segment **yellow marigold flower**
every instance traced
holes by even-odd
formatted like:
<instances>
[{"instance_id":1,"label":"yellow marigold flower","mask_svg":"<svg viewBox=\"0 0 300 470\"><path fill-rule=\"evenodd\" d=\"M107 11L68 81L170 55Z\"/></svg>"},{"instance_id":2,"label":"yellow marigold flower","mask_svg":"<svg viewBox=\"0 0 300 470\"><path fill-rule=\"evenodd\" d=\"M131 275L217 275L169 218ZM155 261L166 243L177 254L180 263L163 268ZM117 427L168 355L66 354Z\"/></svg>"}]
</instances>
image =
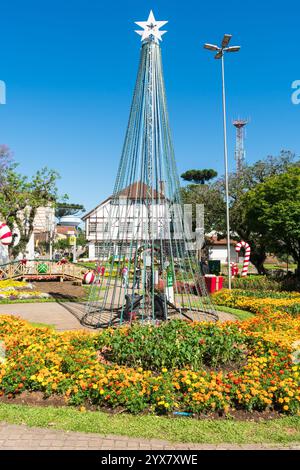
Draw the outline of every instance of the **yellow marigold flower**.
<instances>
[{"instance_id":1,"label":"yellow marigold flower","mask_svg":"<svg viewBox=\"0 0 300 470\"><path fill-rule=\"evenodd\" d=\"M284 405L283 408L283 410L287 411L289 409L288 405Z\"/></svg>"}]
</instances>

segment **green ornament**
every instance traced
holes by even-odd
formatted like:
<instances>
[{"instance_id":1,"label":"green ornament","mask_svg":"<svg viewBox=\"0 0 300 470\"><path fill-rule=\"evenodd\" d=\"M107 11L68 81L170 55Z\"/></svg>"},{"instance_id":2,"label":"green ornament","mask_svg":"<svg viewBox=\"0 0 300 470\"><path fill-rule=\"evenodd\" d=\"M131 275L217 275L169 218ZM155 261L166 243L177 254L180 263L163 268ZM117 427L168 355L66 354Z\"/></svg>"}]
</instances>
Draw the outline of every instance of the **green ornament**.
<instances>
[{"instance_id":1,"label":"green ornament","mask_svg":"<svg viewBox=\"0 0 300 470\"><path fill-rule=\"evenodd\" d=\"M43 274L47 273L48 269L48 265L44 263L40 263L37 268L37 270L39 274Z\"/></svg>"}]
</instances>

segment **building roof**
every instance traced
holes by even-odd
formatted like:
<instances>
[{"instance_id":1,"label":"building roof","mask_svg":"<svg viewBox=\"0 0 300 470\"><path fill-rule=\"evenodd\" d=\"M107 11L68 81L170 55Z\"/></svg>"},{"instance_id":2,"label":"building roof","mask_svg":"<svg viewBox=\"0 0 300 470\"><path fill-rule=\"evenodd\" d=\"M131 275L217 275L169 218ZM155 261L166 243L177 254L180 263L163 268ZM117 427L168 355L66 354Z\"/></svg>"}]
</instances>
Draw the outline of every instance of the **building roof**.
<instances>
[{"instance_id":1,"label":"building roof","mask_svg":"<svg viewBox=\"0 0 300 470\"><path fill-rule=\"evenodd\" d=\"M129 199L138 201L145 200L149 197L148 195L149 187L144 183L139 181L133 183L125 188L115 195L110 196L95 207L82 217L82 220L86 220L93 212L113 198L123 197ZM165 199L165 195L163 193L163 184L161 181L161 192L159 192L154 189L150 190L150 197L155 200L161 200Z\"/></svg>"},{"instance_id":2,"label":"building roof","mask_svg":"<svg viewBox=\"0 0 300 470\"><path fill-rule=\"evenodd\" d=\"M68 230L69 231L74 231L75 233L76 229L77 228L70 226L65 226L57 225L56 228L56 233L58 234L67 235Z\"/></svg>"},{"instance_id":3,"label":"building roof","mask_svg":"<svg viewBox=\"0 0 300 470\"><path fill-rule=\"evenodd\" d=\"M121 191L115 196L120 197L126 197L130 199L133 199L144 200L148 198L150 192L150 197L154 199L164 199L164 195L160 192L158 192L154 189L149 188L145 183L141 182L134 182L134 183L130 185Z\"/></svg>"},{"instance_id":4,"label":"building roof","mask_svg":"<svg viewBox=\"0 0 300 470\"><path fill-rule=\"evenodd\" d=\"M223 238L218 240L217 236L212 236L211 238L210 236L210 240L212 244L212 245L217 246L227 246L227 239ZM231 246L235 246L238 242L235 240L231 239L230 242Z\"/></svg>"}]
</instances>

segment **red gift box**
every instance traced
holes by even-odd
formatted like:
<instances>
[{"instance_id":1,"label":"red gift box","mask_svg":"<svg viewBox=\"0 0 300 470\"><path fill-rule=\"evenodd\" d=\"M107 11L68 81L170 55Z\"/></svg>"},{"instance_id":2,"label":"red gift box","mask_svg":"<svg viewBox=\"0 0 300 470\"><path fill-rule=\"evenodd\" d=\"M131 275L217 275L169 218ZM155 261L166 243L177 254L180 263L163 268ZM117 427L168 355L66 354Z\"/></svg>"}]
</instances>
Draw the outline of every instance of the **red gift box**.
<instances>
[{"instance_id":1,"label":"red gift box","mask_svg":"<svg viewBox=\"0 0 300 470\"><path fill-rule=\"evenodd\" d=\"M210 294L220 290L223 288L223 277L221 276L209 275L205 275L205 280L207 289Z\"/></svg>"}]
</instances>

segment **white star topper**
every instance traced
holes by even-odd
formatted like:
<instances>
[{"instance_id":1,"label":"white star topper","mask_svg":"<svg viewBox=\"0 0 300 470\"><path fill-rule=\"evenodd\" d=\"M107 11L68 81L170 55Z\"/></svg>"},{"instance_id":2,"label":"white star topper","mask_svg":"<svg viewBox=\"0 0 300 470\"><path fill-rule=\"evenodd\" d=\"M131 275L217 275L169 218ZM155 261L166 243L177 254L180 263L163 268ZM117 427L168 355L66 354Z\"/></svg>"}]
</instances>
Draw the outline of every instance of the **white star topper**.
<instances>
[{"instance_id":1,"label":"white star topper","mask_svg":"<svg viewBox=\"0 0 300 470\"><path fill-rule=\"evenodd\" d=\"M160 31L160 28L164 26L169 21L156 21L152 10L151 10L147 21L141 22L135 22L136 24L142 28L143 28L143 31L134 31L141 36L142 36L142 41L152 36L158 40L162 40L162 35L166 33L168 31Z\"/></svg>"}]
</instances>

